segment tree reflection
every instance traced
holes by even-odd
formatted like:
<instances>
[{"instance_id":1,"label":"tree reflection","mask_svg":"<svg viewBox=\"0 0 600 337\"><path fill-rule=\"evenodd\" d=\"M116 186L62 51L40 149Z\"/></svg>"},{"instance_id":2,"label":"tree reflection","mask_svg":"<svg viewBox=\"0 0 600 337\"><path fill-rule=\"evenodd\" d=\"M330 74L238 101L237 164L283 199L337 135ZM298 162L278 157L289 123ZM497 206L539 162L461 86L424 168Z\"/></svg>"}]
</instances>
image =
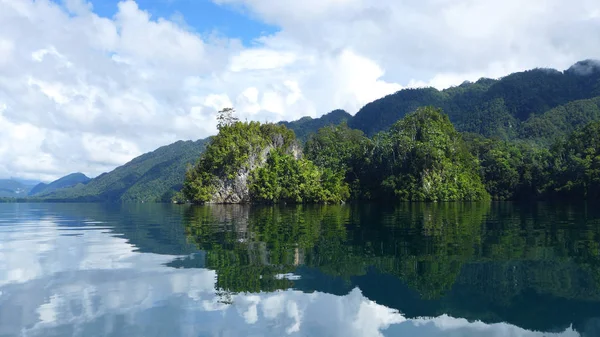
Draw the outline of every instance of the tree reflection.
<instances>
[{"instance_id":1,"label":"tree reflection","mask_svg":"<svg viewBox=\"0 0 600 337\"><path fill-rule=\"evenodd\" d=\"M366 296L384 305L398 309L409 316L433 316L445 313L489 322L510 321L525 327L543 330L555 325L560 326L575 321L563 314L570 312L585 317L591 317L589 313L600 308L600 260L599 255L600 217L596 208L589 208L549 205L520 206L508 203L404 203L396 205L298 206L288 207L215 206L189 207L185 213L185 229L188 240L206 253L203 267L217 270L217 288L225 294L294 288L306 291L323 291L339 279L345 290L358 285ZM550 305L548 301L559 303L563 308ZM295 273L299 279L284 276Z\"/></svg>"},{"instance_id":2,"label":"tree reflection","mask_svg":"<svg viewBox=\"0 0 600 337\"><path fill-rule=\"evenodd\" d=\"M185 216L186 232L188 239L196 244L198 248L206 251L205 268L217 270L217 288L229 292L250 292L271 291L293 287L293 281L283 275L294 272L297 266L303 264L305 253L314 248L317 241L322 237L340 237L334 239L341 242L346 233L342 224L348 217L349 209L338 206L297 206L293 208L282 208L272 207L252 208L248 206L216 206L190 207Z\"/></svg>"}]
</instances>

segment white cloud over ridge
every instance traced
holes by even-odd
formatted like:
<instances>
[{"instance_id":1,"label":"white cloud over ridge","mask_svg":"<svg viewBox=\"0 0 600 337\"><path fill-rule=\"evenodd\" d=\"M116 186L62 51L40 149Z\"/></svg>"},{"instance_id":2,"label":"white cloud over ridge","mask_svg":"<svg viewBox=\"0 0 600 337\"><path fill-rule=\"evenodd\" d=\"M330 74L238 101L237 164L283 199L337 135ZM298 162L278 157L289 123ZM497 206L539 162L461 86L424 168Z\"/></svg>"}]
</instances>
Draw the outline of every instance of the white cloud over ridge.
<instances>
[{"instance_id":1,"label":"white cloud over ridge","mask_svg":"<svg viewBox=\"0 0 600 337\"><path fill-rule=\"evenodd\" d=\"M307 115L314 117L339 107L354 113L364 104L406 86L431 85L445 87L483 76L496 77L515 71L541 66L564 68L579 60L596 57L600 51L600 22L594 14L600 12L600 2L589 0L533 0L525 3L519 0L478 2L467 0L392 1L338 0L323 1L213 0L224 6L244 6L258 18L281 28L276 34L257 38L250 47L237 40L193 31L180 20L151 17L132 0L120 2L115 17L107 18L96 15L92 6L81 0L68 0L63 7L48 0L0 0L0 173L0 177L17 176L50 180L78 170L92 176L110 170L140 154L180 139L198 139L216 133L215 111L227 105L235 106L241 118L264 121L292 120Z\"/></svg>"}]
</instances>

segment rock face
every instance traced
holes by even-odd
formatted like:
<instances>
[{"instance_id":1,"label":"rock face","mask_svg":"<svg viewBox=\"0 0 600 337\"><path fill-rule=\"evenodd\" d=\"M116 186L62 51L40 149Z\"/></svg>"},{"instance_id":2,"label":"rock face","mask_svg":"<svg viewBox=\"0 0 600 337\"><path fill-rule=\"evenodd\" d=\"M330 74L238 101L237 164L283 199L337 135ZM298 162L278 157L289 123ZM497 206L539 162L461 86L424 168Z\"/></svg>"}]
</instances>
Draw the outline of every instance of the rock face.
<instances>
[{"instance_id":1,"label":"rock face","mask_svg":"<svg viewBox=\"0 0 600 337\"><path fill-rule=\"evenodd\" d=\"M270 154L275 151L290 155L297 159L301 157L301 150L293 132L282 125L254 122L238 122L222 125L219 129L219 133L211 139L195 166L187 171L182 190L181 197L190 202L201 204L209 203L216 204L234 204L251 202L249 180L253 171L265 165Z\"/></svg>"},{"instance_id":2,"label":"rock face","mask_svg":"<svg viewBox=\"0 0 600 337\"><path fill-rule=\"evenodd\" d=\"M248 181L251 171L265 164L270 152L283 146L283 138L280 134L279 137L274 137L273 144L252 153L246 166L238 171L233 179L225 179L219 178L216 183L216 191L211 199L208 203L221 204L228 204L249 203L250 199L249 186ZM302 150L298 144L294 143L283 151L288 154L292 154L296 159L302 158Z\"/></svg>"},{"instance_id":3,"label":"rock face","mask_svg":"<svg viewBox=\"0 0 600 337\"><path fill-rule=\"evenodd\" d=\"M246 203L250 202L249 196L248 179L250 170L246 169L239 170L234 179L218 179L216 186L216 191L209 203L227 204Z\"/></svg>"}]
</instances>

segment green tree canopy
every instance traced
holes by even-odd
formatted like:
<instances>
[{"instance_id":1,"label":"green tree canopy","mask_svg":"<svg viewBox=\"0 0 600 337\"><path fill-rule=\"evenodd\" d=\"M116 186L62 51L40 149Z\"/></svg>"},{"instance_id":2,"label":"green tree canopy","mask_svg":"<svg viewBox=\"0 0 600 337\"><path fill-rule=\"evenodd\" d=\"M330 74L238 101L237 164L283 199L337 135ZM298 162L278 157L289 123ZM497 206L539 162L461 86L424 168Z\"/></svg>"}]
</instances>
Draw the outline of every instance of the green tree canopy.
<instances>
[{"instance_id":1,"label":"green tree canopy","mask_svg":"<svg viewBox=\"0 0 600 337\"><path fill-rule=\"evenodd\" d=\"M381 175L383 179L382 185L383 191L395 196L400 200L425 201L478 200L489 198L478 173L478 164L475 158L469 152L467 147L460 134L456 131L446 115L442 114L441 110L431 107L426 107L418 109L393 125L390 131L376 136L375 144L380 144L375 149L377 159L380 163L380 167L385 170Z\"/></svg>"},{"instance_id":2,"label":"green tree canopy","mask_svg":"<svg viewBox=\"0 0 600 337\"><path fill-rule=\"evenodd\" d=\"M583 128L572 133L568 139L564 142L559 143L554 147L555 157L554 165L555 169L554 192L565 197L571 198L596 199L600 199L600 121L589 123Z\"/></svg>"}]
</instances>

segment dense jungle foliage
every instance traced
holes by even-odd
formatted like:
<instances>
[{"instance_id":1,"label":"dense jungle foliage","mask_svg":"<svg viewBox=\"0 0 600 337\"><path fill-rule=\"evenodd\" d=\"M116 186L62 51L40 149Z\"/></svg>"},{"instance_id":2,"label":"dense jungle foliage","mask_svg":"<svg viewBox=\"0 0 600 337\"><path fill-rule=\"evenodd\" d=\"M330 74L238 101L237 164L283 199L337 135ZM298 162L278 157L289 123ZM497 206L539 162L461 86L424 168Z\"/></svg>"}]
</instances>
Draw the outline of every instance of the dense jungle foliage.
<instances>
[{"instance_id":1,"label":"dense jungle foliage","mask_svg":"<svg viewBox=\"0 0 600 337\"><path fill-rule=\"evenodd\" d=\"M308 160L297 158L299 149L293 132L282 125L233 121L220 126L218 135L211 140L196 166L188 170L182 191L184 199L197 203L214 202L222 202L214 194L222 194L230 185L236 192L241 190L243 196L248 189L249 201L238 197L237 202L253 202L276 203L283 202L296 203L341 202L347 198L348 190L341 177L326 169L321 169Z\"/></svg>"},{"instance_id":2,"label":"dense jungle foliage","mask_svg":"<svg viewBox=\"0 0 600 337\"><path fill-rule=\"evenodd\" d=\"M549 147L523 140L509 141L496 138L486 138L478 134L457 132L447 116L439 109L424 106L393 124L391 128L369 138L360 131L349 128L346 123L323 127L305 142L303 159L282 150L266 152L265 164L248 167L251 156L262 153L277 136L282 139L276 149L286 149L295 142L293 132L281 125L237 122L223 128L208 146L195 169L188 171L184 191L188 201L209 202L217 187L216 179L221 176L232 179L239 170L245 167L249 172L250 202L277 203L337 203L348 200L455 201L476 201L491 198L498 200L564 198L595 199L600 198L600 122L593 122L575 130L564 140L559 139Z\"/></svg>"},{"instance_id":3,"label":"dense jungle foliage","mask_svg":"<svg viewBox=\"0 0 600 337\"><path fill-rule=\"evenodd\" d=\"M352 188L352 196L356 199L366 199L383 198L392 200L417 201L481 200L489 197L477 172L478 166L475 158L470 153L460 134L456 131L446 115L438 109L426 107L417 110L394 124L389 131L379 133L372 138L367 138L359 131L350 129L347 125L331 126L321 130L306 142L305 151L307 157L322 167L337 171L344 175L348 183Z\"/></svg>"},{"instance_id":4,"label":"dense jungle foliage","mask_svg":"<svg viewBox=\"0 0 600 337\"><path fill-rule=\"evenodd\" d=\"M184 197L191 201L200 203L210 201L216 191L218 178L234 179L239 170L251 170L257 161L261 161L262 152L269 147L290 147L294 141L294 134L284 127L271 124L261 124L257 122L242 122L237 121L219 127L219 135L212 138L206 149L202 154L198 163L187 171L182 191Z\"/></svg>"},{"instance_id":5,"label":"dense jungle foliage","mask_svg":"<svg viewBox=\"0 0 600 337\"><path fill-rule=\"evenodd\" d=\"M443 109L458 131L477 133L487 137L495 137L506 139L530 138L537 135L547 135L553 140L572 131L572 127L596 118L598 114L597 98L600 94L600 62L593 60L585 60L577 63L563 72L552 69L535 69L523 72L514 73L497 80L483 78L474 83L468 82L441 91L434 88L405 89L365 105L349 122L350 127L359 129L369 135L373 135L380 131L386 130L400 118L420 107L429 106ZM570 103L579 100L586 100L578 103ZM550 112L554 107L559 109Z\"/></svg>"}]
</instances>

